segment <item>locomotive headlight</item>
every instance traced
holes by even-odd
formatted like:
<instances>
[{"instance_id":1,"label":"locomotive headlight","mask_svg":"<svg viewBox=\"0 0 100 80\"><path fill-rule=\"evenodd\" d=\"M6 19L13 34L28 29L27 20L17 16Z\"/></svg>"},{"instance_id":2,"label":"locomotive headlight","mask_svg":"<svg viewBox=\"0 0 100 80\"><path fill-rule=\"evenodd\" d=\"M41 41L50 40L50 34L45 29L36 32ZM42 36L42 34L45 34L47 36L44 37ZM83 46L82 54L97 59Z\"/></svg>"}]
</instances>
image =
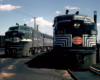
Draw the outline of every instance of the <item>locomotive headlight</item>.
<instances>
[{"instance_id":1,"label":"locomotive headlight","mask_svg":"<svg viewBox=\"0 0 100 80\"><path fill-rule=\"evenodd\" d=\"M20 40L21 39L17 37L13 37L12 42L15 43L19 42Z\"/></svg>"},{"instance_id":2,"label":"locomotive headlight","mask_svg":"<svg viewBox=\"0 0 100 80\"><path fill-rule=\"evenodd\" d=\"M63 34L63 31L61 31L61 34Z\"/></svg>"},{"instance_id":3,"label":"locomotive headlight","mask_svg":"<svg viewBox=\"0 0 100 80\"><path fill-rule=\"evenodd\" d=\"M74 27L78 29L80 27L80 23L79 22L75 22L74 25Z\"/></svg>"},{"instance_id":4,"label":"locomotive headlight","mask_svg":"<svg viewBox=\"0 0 100 80\"><path fill-rule=\"evenodd\" d=\"M17 33L13 33L13 36L17 35Z\"/></svg>"},{"instance_id":5,"label":"locomotive headlight","mask_svg":"<svg viewBox=\"0 0 100 80\"><path fill-rule=\"evenodd\" d=\"M57 31L57 34L63 34L63 31Z\"/></svg>"}]
</instances>

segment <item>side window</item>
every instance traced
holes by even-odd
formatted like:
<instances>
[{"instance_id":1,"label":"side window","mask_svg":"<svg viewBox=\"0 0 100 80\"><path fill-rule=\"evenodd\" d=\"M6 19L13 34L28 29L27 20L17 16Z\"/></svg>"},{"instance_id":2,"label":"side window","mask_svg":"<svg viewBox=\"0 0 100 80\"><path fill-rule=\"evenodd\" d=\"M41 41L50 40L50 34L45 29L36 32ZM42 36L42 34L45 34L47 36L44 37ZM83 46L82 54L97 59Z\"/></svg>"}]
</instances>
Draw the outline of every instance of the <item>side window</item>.
<instances>
[{"instance_id":1,"label":"side window","mask_svg":"<svg viewBox=\"0 0 100 80\"><path fill-rule=\"evenodd\" d=\"M27 28L20 27L20 30L29 31L31 29Z\"/></svg>"}]
</instances>

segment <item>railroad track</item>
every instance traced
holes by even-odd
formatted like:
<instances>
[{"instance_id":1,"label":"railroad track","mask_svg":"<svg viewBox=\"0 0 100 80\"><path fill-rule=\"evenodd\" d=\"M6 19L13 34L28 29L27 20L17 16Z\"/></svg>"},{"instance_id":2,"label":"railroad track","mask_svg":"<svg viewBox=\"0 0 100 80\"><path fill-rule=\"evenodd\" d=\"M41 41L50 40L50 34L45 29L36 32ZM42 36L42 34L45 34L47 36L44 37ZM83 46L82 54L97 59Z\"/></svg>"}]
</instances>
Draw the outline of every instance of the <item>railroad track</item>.
<instances>
[{"instance_id":1,"label":"railroad track","mask_svg":"<svg viewBox=\"0 0 100 80\"><path fill-rule=\"evenodd\" d=\"M100 70L95 68L91 66L90 67L90 71L99 75L100 75Z\"/></svg>"},{"instance_id":2,"label":"railroad track","mask_svg":"<svg viewBox=\"0 0 100 80\"><path fill-rule=\"evenodd\" d=\"M12 59L10 58L6 60L1 64L0 62L0 76L9 66L17 61L17 59Z\"/></svg>"},{"instance_id":3,"label":"railroad track","mask_svg":"<svg viewBox=\"0 0 100 80\"><path fill-rule=\"evenodd\" d=\"M70 74L74 79L75 80L100 80L100 73L99 73L96 71L95 70L92 66L92 69L85 71L73 71L69 69L68 70L68 71Z\"/></svg>"},{"instance_id":4,"label":"railroad track","mask_svg":"<svg viewBox=\"0 0 100 80\"><path fill-rule=\"evenodd\" d=\"M73 80L79 80L77 77L77 75L76 77L70 69L66 70L68 71L70 75L75 79Z\"/></svg>"}]
</instances>

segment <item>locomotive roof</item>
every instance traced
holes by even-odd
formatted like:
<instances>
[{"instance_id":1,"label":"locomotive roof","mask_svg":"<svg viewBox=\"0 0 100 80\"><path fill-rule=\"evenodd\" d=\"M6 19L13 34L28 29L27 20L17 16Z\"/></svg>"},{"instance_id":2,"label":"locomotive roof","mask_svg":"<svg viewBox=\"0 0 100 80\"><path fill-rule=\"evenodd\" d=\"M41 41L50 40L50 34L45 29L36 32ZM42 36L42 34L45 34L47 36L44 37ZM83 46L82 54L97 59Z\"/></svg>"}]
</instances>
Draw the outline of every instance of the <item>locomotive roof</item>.
<instances>
[{"instance_id":1,"label":"locomotive roof","mask_svg":"<svg viewBox=\"0 0 100 80\"><path fill-rule=\"evenodd\" d=\"M60 21L71 20L80 20L89 21L93 22L92 18L89 16L84 15L72 14L65 14L67 15L62 15L56 16L54 19L54 21L53 28L55 24Z\"/></svg>"},{"instance_id":2,"label":"locomotive roof","mask_svg":"<svg viewBox=\"0 0 100 80\"><path fill-rule=\"evenodd\" d=\"M32 27L21 25L17 26L11 26L14 27L21 27L30 28ZM11 28L11 27L10 26L10 28Z\"/></svg>"},{"instance_id":3,"label":"locomotive roof","mask_svg":"<svg viewBox=\"0 0 100 80\"><path fill-rule=\"evenodd\" d=\"M68 14L66 15L60 15L55 17L55 18L60 17L71 16L82 16L89 17L91 16L82 15L72 14Z\"/></svg>"}]
</instances>

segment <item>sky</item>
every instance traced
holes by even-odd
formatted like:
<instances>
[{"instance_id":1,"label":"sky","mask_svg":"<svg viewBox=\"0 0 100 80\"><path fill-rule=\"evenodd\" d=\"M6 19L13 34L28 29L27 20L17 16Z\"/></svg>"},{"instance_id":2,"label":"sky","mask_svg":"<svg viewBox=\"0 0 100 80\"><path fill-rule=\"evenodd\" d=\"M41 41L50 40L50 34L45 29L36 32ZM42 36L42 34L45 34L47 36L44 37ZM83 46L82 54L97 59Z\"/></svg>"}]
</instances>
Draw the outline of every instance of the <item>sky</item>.
<instances>
[{"instance_id":1,"label":"sky","mask_svg":"<svg viewBox=\"0 0 100 80\"><path fill-rule=\"evenodd\" d=\"M97 38L99 42L100 36L100 0L0 0L0 35L5 35L6 30L7 31L9 27L14 26L15 26L17 22L20 25L24 25L24 23L28 25L27 26L33 27L34 29L34 17L36 17L36 24L39 25L39 31L43 33L50 34L48 35L53 35L53 26L52 28L54 17L60 15L64 15L66 10L68 9L69 10L69 14L73 14L77 11L79 11L79 14L90 16L93 20L94 18L94 11L97 11L97 24L98 34Z\"/></svg>"}]
</instances>

